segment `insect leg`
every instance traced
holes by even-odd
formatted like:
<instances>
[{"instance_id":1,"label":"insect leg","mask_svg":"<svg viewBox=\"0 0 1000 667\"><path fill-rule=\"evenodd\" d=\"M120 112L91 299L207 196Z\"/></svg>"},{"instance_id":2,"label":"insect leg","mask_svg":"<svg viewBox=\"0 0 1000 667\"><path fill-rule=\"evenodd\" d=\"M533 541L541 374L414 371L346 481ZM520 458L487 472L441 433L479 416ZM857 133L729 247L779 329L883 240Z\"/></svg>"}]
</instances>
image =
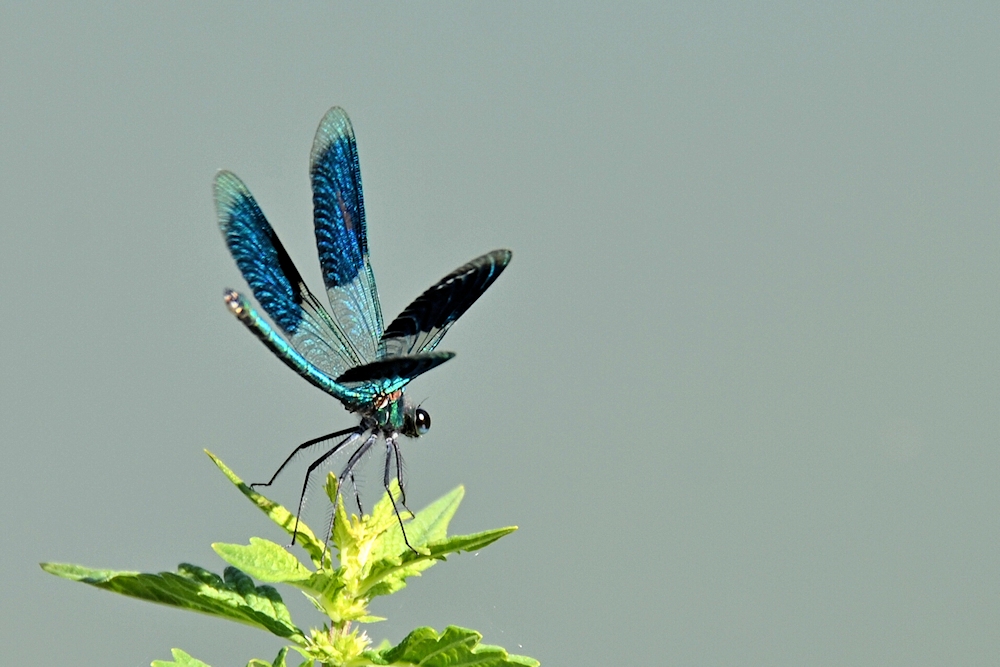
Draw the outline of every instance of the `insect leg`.
<instances>
[{"instance_id":1,"label":"insect leg","mask_svg":"<svg viewBox=\"0 0 1000 667\"><path fill-rule=\"evenodd\" d=\"M339 500L339 489L343 484L346 477L351 474L354 467L371 447L378 435L377 431L373 430L369 437L353 453L346 464L338 479L338 502ZM333 514L330 521L326 541L329 542L333 532L337 514L337 506L335 503Z\"/></svg>"},{"instance_id":2,"label":"insect leg","mask_svg":"<svg viewBox=\"0 0 1000 667\"><path fill-rule=\"evenodd\" d=\"M395 451L397 460L397 482L399 473L398 460L399 462L398 449L396 441L397 434L393 433L392 435L386 437L386 452L384 470L384 487L392 503L394 511L397 517L405 544L415 553L420 554L409 542L406 533L404 525L394 498L390 489L392 455ZM402 484L400 483L401 495L402 493Z\"/></svg>"},{"instance_id":3,"label":"insect leg","mask_svg":"<svg viewBox=\"0 0 1000 667\"><path fill-rule=\"evenodd\" d=\"M396 466L396 476L400 489L400 502L409 513L414 514L408 507L406 503L406 497L403 470L403 461L398 443L395 437L392 440L392 448L395 456Z\"/></svg>"},{"instance_id":4,"label":"insect leg","mask_svg":"<svg viewBox=\"0 0 1000 667\"><path fill-rule=\"evenodd\" d=\"M353 489L356 501L357 506L360 514L364 515L365 513L363 509L361 501L358 487L356 482L355 475L352 469L349 474L349 478Z\"/></svg>"},{"instance_id":5,"label":"insect leg","mask_svg":"<svg viewBox=\"0 0 1000 667\"><path fill-rule=\"evenodd\" d=\"M304 481L297 510L291 545L295 545L295 540L297 536L297 529L304 504L307 490L312 472L331 456L348 444L357 439L363 431L356 428L343 440L333 447L310 465L307 470Z\"/></svg>"},{"instance_id":6,"label":"insect leg","mask_svg":"<svg viewBox=\"0 0 1000 667\"><path fill-rule=\"evenodd\" d=\"M282 471L298 454L304 450L328 440L358 431L358 426L324 435L307 441L298 446L286 459L267 482L249 484L251 488L255 488L265 486L270 486Z\"/></svg>"}]
</instances>

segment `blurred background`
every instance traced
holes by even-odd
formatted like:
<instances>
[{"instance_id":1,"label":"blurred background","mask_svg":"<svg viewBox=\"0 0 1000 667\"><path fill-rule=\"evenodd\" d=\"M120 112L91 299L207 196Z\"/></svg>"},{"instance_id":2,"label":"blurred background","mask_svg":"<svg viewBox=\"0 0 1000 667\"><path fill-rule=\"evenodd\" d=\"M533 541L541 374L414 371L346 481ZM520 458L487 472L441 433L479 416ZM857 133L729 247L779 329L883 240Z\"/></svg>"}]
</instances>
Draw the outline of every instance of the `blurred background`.
<instances>
[{"instance_id":1,"label":"blurred background","mask_svg":"<svg viewBox=\"0 0 1000 667\"><path fill-rule=\"evenodd\" d=\"M8 664L144 665L178 647L217 667L273 656L283 642L250 628L128 599L45 575L39 560L143 571L173 570L182 560L222 571L210 542L283 537L225 481L201 450L210 448L247 480L266 478L298 442L354 423L342 407L281 365L225 310L223 287L246 288L218 233L210 188L216 169L230 168L246 181L315 292L322 293L312 231L307 159L315 127L331 104L346 107L357 131L373 263L387 320L446 272L488 249L510 247L515 256L506 273L449 333L442 346L459 356L410 385L435 420L429 436L405 443L411 505L419 508L461 483L468 494L451 527L464 533L517 523L521 531L480 553L456 556L374 608L389 619L368 632L397 641L416 625L472 627L493 643L553 665L992 665L1000 649L1000 543L998 539L1000 394L1000 7L994 3L780 3L367 5L316 3L21 4L0 4L0 300L5 326L0 350L1 642ZM320 620L295 591L283 591L302 626ZM302 467L275 496L293 504ZM378 470L366 477L377 496Z\"/></svg>"}]
</instances>

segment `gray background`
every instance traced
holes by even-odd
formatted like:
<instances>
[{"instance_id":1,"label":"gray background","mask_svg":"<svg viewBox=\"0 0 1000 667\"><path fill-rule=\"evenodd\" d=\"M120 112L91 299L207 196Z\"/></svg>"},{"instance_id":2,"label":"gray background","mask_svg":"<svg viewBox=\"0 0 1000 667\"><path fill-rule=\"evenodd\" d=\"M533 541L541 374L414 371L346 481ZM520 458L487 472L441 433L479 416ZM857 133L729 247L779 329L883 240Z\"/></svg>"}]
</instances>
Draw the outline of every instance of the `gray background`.
<instances>
[{"instance_id":1,"label":"gray background","mask_svg":"<svg viewBox=\"0 0 1000 667\"><path fill-rule=\"evenodd\" d=\"M0 9L0 224L2 520L1 643L6 664L142 665L178 646L217 667L273 656L281 642L249 628L110 595L43 574L39 560L157 571L187 560L221 571L209 542L281 536L226 483L200 450L210 448L249 480L268 475L295 443L353 422L338 404L287 371L224 310L222 288L244 286L217 232L209 184L218 167L244 177L312 286L318 286L306 161L315 126L333 103L349 110L358 135L374 265L387 318L450 269L495 246L515 249L510 270L449 334L443 346L459 356L410 386L435 417L429 437L406 445L412 503L419 507L462 482L469 492L452 527L464 532L517 523L521 531L479 554L455 557L374 608L391 619L369 631L396 640L417 624L480 628L487 640L555 665L988 665L1000 651L1000 571L998 567L1000 304L1000 11L995 4L719 4L703 6L464 5L191 4L65 6L10 3ZM288 593L303 624L318 620L307 603ZM298 473L277 494L293 502Z\"/></svg>"}]
</instances>

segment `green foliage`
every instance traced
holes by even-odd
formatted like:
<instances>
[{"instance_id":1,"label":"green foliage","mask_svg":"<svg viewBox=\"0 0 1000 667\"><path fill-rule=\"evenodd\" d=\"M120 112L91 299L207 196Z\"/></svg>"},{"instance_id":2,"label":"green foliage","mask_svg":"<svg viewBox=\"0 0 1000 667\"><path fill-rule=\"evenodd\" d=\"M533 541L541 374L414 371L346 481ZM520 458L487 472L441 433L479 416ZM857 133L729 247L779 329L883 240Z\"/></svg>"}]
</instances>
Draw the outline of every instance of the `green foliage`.
<instances>
[{"instance_id":1,"label":"green foliage","mask_svg":"<svg viewBox=\"0 0 1000 667\"><path fill-rule=\"evenodd\" d=\"M184 651L175 648L171 651L175 660L171 662L156 660L151 663L151 667L211 667L205 663L192 657ZM252 660L247 666L253 665L257 667L254 663L260 663L256 660Z\"/></svg>"},{"instance_id":2,"label":"green foliage","mask_svg":"<svg viewBox=\"0 0 1000 667\"><path fill-rule=\"evenodd\" d=\"M129 596L225 618L261 628L283 638L300 641L304 633L295 627L278 592L270 586L255 587L250 577L234 567L226 568L223 577L191 564L180 564L177 573L166 572L154 574L91 569L75 565L44 563L41 568L52 574Z\"/></svg>"},{"instance_id":3,"label":"green foliage","mask_svg":"<svg viewBox=\"0 0 1000 667\"><path fill-rule=\"evenodd\" d=\"M367 516L348 515L338 496L335 476L329 475L326 490L336 509L332 542L337 554L336 565L325 544L303 523L299 521L296 539L311 560L305 565L285 548L268 540L252 537L247 545L215 543L212 548L229 565L221 576L191 564L181 564L176 572L153 574L91 569L75 565L43 563L42 569L58 576L133 597L237 621L268 631L292 643L269 662L254 658L247 667L289 667L286 658L290 648L303 657L302 667L318 662L325 666L418 665L425 667L476 667L538 666L537 660L508 654L500 647L480 645L480 633L451 625L440 635L430 628L417 628L395 647L384 642L377 649L358 625L384 620L369 613L368 606L373 598L401 591L409 577L416 576L451 554L480 549L517 529L511 526L462 536L447 536L447 527L465 493L460 486L414 515L402 514L410 547L405 542L393 504L400 491L395 483ZM253 579L269 584L283 584L300 590L329 621L307 632L294 625L278 591L270 585L255 585ZM264 514L291 535L295 525L295 514L251 489L213 454L208 454L226 477ZM173 661L153 661L153 667L209 667L179 649L173 649Z\"/></svg>"}]
</instances>

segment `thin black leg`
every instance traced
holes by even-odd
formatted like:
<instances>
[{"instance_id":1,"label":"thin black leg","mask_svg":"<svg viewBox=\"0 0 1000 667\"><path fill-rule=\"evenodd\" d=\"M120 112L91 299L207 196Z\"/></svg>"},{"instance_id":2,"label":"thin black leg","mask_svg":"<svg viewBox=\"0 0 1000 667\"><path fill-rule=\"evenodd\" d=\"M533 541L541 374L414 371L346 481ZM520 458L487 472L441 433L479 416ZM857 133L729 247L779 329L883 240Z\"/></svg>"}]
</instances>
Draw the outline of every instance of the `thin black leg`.
<instances>
[{"instance_id":1,"label":"thin black leg","mask_svg":"<svg viewBox=\"0 0 1000 667\"><path fill-rule=\"evenodd\" d=\"M414 513L408 507L406 503L405 485L403 477L403 462L399 446L397 441L394 437L392 440L392 448L395 455L396 467L396 476L400 490L400 502L411 515Z\"/></svg>"},{"instance_id":2,"label":"thin black leg","mask_svg":"<svg viewBox=\"0 0 1000 667\"><path fill-rule=\"evenodd\" d=\"M396 442L396 433L386 437L386 452L384 470L384 487L391 501L400 526L404 542L414 553L419 554L419 552L409 543L405 528L397 506L390 489L392 455L395 451L397 462L397 482L398 480L398 448ZM400 488L402 491L402 486L400 483Z\"/></svg>"},{"instance_id":3,"label":"thin black leg","mask_svg":"<svg viewBox=\"0 0 1000 667\"><path fill-rule=\"evenodd\" d=\"M338 501L339 499L339 490L347 476L351 474L354 467L358 462L370 448L375 441L378 435L377 431L373 431L360 447L357 448L348 461L338 478ZM335 503L332 516L329 525L326 540L327 544L332 536L337 514L337 504Z\"/></svg>"},{"instance_id":4,"label":"thin black leg","mask_svg":"<svg viewBox=\"0 0 1000 667\"><path fill-rule=\"evenodd\" d=\"M358 431L358 426L350 428L324 435L307 441L298 446L286 459L267 482L250 484L251 488L271 485L286 466L302 451L327 440Z\"/></svg>"},{"instance_id":5,"label":"thin black leg","mask_svg":"<svg viewBox=\"0 0 1000 667\"><path fill-rule=\"evenodd\" d=\"M346 445L359 437L363 431L354 428L348 437L341 441L315 461L311 463L307 470L304 481L297 510L292 539L290 546L295 544L295 540L297 536L297 529L304 503L307 490L311 475L316 468Z\"/></svg>"},{"instance_id":6,"label":"thin black leg","mask_svg":"<svg viewBox=\"0 0 1000 667\"><path fill-rule=\"evenodd\" d=\"M349 474L349 478L352 485L353 490L355 497L360 516L365 514L361 501L358 487L356 482L355 475L353 469Z\"/></svg>"}]
</instances>

